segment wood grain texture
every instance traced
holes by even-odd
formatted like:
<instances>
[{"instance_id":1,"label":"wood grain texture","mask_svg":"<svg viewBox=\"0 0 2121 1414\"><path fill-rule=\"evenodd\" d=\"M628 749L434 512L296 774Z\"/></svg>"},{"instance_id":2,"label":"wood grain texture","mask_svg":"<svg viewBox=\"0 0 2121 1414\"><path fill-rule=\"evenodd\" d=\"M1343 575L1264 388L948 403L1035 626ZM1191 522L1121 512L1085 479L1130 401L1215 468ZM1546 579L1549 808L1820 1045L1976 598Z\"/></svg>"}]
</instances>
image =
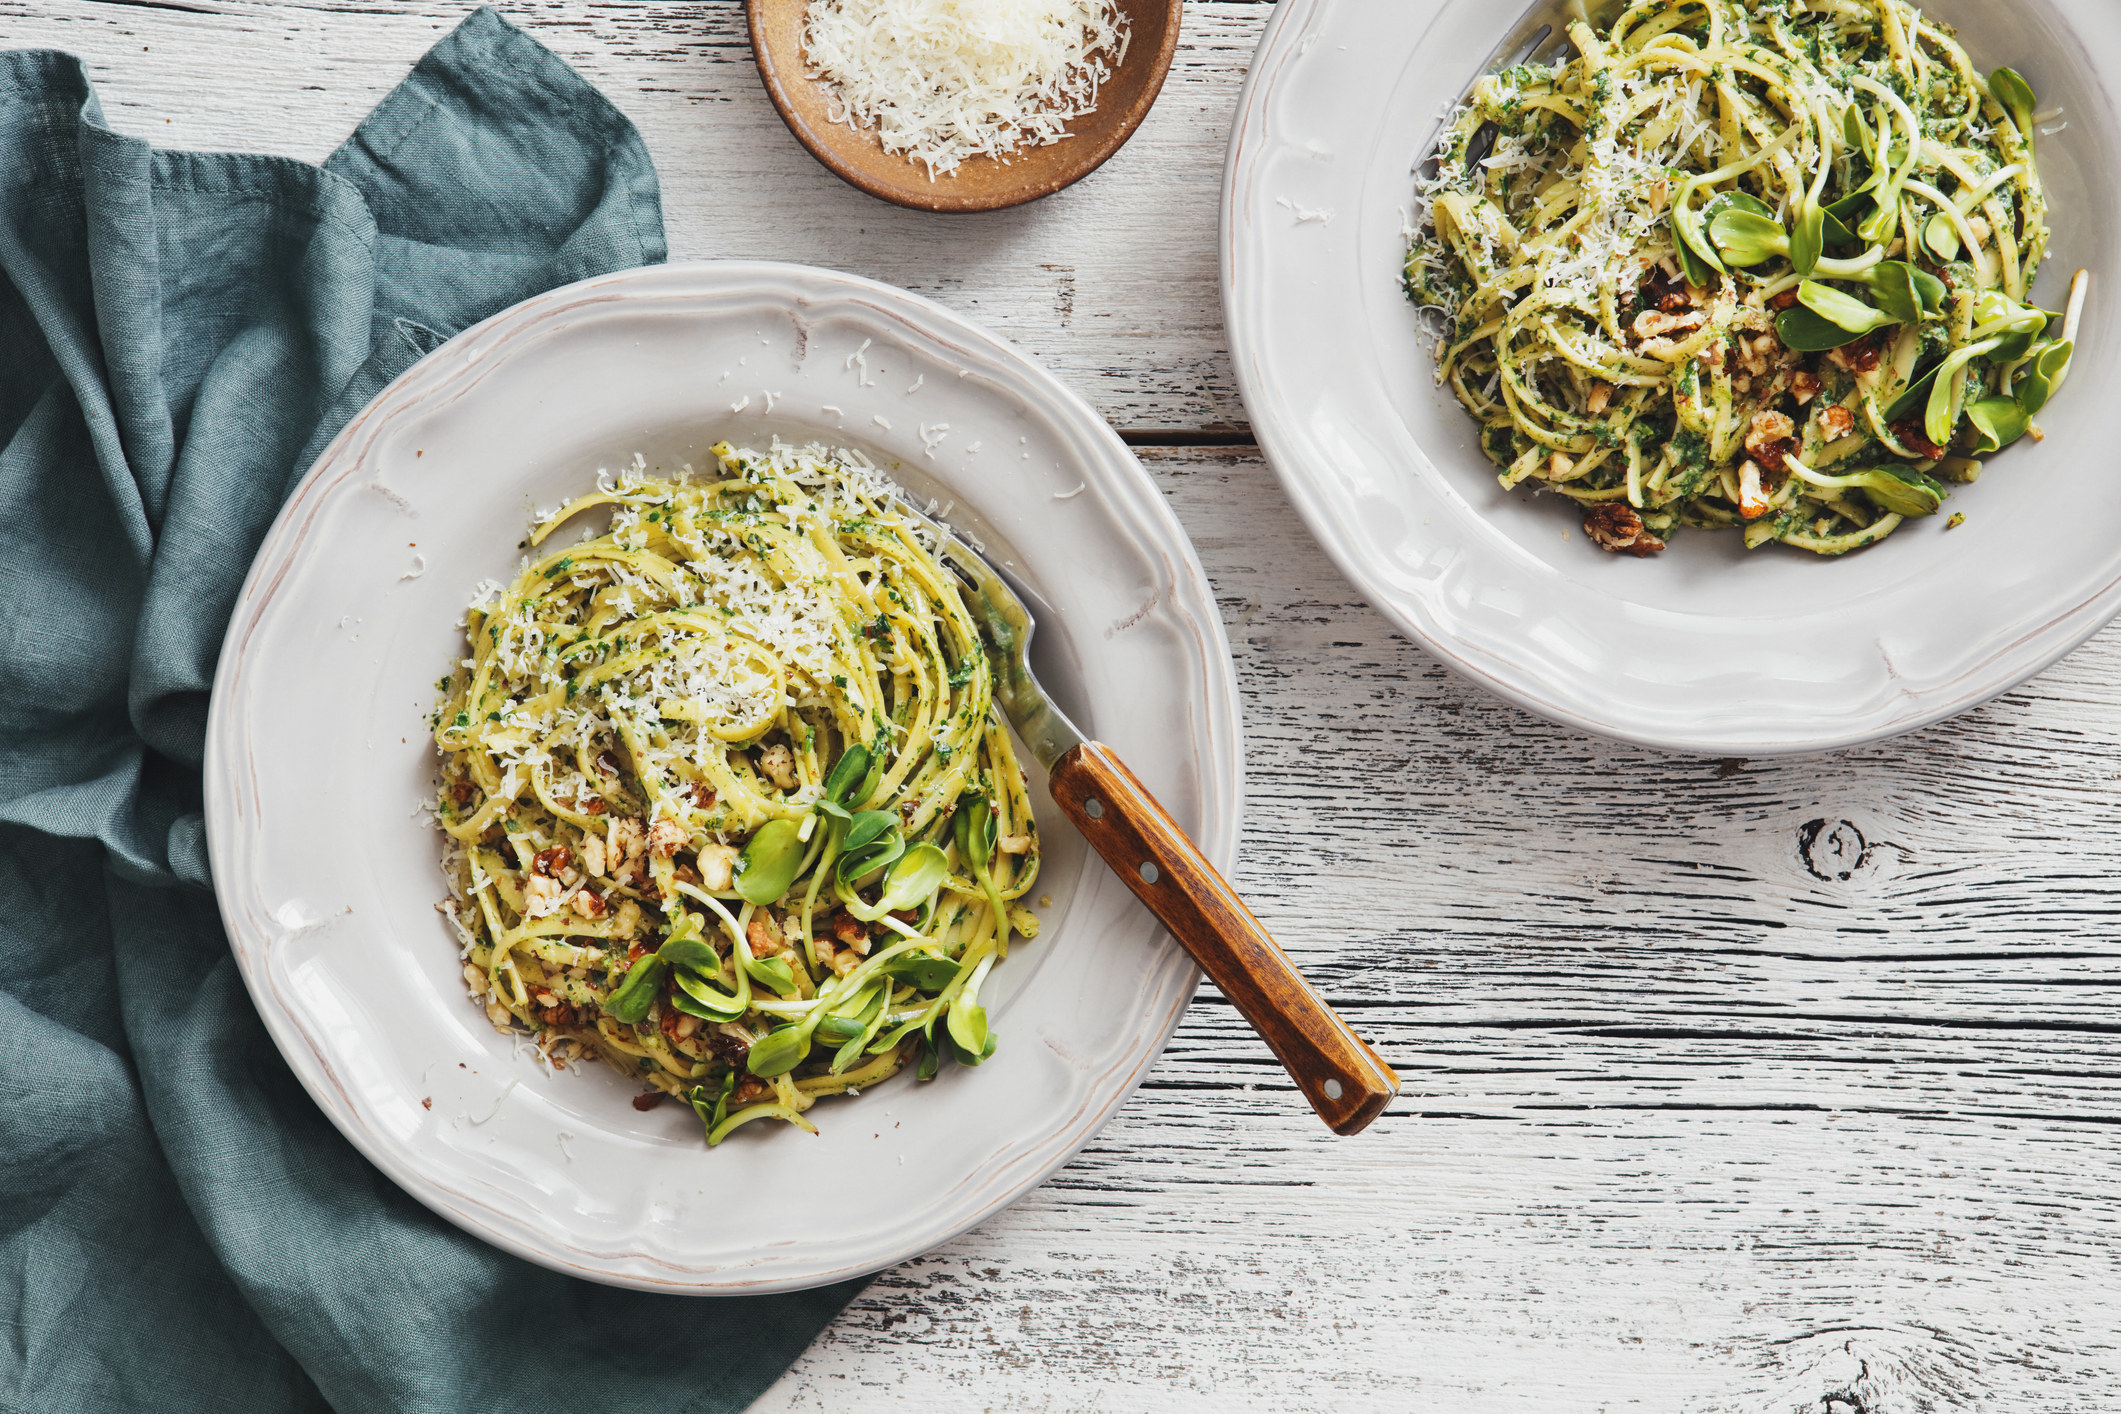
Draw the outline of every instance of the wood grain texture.
<instances>
[{"instance_id":1,"label":"wood grain texture","mask_svg":"<svg viewBox=\"0 0 2121 1414\"><path fill-rule=\"evenodd\" d=\"M1054 765L1047 784L1054 800L1109 867L1170 932L1273 1053L1307 1101L1336 1135L1351 1136L1369 1127L1399 1090L1398 1077L1318 994L1221 875L1140 780L1108 746L1091 741L1073 746Z\"/></svg>"},{"instance_id":2,"label":"wood grain texture","mask_svg":"<svg viewBox=\"0 0 2121 1414\"><path fill-rule=\"evenodd\" d=\"M880 1410L1246 1414L1643 1410L1733 1414L2078 1414L2121 1407L2121 635L2108 631L2030 685L1938 728L1836 755L1759 764L1666 757L1549 728L1453 679L1358 600L1309 541L1256 456L1241 446L1144 450L1217 587L1245 698L1249 811L1236 886L1299 965L1405 1077L1405 1095L1358 1141L1326 1134L1229 1003L1206 988L1146 1085L1090 1147L1028 1200L936 1253L884 1274L756 1407L777 1414ZM854 270L928 292L1013 337L1121 426L1206 438L1242 427L1216 314L1214 209L1225 127L1265 6L1195 0L1165 94L1135 140L1091 179L1032 208L942 223L860 198L796 148L760 94L734 3L536 1L507 9L582 68L640 123L663 171L673 245L681 254L780 255ZM170 143L324 155L465 6L433 0L312 5L0 0L0 42L65 46L85 55L116 125Z\"/></svg>"}]
</instances>

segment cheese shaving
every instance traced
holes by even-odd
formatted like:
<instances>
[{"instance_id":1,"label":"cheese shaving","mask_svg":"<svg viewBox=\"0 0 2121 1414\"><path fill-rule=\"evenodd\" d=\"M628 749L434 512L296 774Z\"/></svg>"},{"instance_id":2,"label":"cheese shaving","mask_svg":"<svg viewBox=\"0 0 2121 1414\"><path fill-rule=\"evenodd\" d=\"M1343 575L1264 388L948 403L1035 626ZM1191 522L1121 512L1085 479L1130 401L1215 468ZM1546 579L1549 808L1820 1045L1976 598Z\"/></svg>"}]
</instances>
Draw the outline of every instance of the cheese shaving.
<instances>
[{"instance_id":1,"label":"cheese shaving","mask_svg":"<svg viewBox=\"0 0 2121 1414\"><path fill-rule=\"evenodd\" d=\"M859 130L874 130L885 149L926 166L931 182L978 155L1006 162L1012 153L1067 138L1066 124L1095 110L1100 86L1124 59L1130 33L1113 0L810 0L805 19L805 52L813 72L831 81L830 117Z\"/></svg>"}]
</instances>

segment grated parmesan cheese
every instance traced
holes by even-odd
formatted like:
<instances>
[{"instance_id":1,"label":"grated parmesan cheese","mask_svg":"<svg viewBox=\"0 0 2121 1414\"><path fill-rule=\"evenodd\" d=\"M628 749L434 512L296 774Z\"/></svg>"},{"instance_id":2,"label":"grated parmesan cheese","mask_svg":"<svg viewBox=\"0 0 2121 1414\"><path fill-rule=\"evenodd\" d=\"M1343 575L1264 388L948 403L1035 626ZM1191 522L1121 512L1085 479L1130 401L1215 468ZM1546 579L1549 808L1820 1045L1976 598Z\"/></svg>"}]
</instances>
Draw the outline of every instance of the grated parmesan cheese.
<instances>
[{"instance_id":1,"label":"grated parmesan cheese","mask_svg":"<svg viewBox=\"0 0 2121 1414\"><path fill-rule=\"evenodd\" d=\"M1005 161L1020 148L1053 143L1068 136L1065 123L1094 111L1100 86L1124 59L1130 33L1113 0L810 0L805 19L805 54L813 70L831 82L831 118L860 130L874 129L886 151L905 154L927 167L931 182L975 155Z\"/></svg>"}]
</instances>

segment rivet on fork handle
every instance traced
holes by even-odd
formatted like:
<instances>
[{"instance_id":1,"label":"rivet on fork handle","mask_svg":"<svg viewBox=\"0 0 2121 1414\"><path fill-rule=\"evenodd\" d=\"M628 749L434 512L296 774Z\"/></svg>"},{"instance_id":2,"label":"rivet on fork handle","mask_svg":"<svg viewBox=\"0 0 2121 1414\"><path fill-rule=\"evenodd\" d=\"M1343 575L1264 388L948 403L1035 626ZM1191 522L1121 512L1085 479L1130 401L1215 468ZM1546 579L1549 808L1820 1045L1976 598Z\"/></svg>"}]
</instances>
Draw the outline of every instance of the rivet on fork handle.
<instances>
[{"instance_id":1,"label":"rivet on fork handle","mask_svg":"<svg viewBox=\"0 0 2121 1414\"><path fill-rule=\"evenodd\" d=\"M1053 765L1049 785L1055 800L1114 871L1173 934L1266 1041L1326 1123L1338 1134L1356 1134L1380 1114L1398 1090L1398 1078L1319 996L1232 889L1152 795L1108 747L1092 742L1071 748Z\"/></svg>"}]
</instances>

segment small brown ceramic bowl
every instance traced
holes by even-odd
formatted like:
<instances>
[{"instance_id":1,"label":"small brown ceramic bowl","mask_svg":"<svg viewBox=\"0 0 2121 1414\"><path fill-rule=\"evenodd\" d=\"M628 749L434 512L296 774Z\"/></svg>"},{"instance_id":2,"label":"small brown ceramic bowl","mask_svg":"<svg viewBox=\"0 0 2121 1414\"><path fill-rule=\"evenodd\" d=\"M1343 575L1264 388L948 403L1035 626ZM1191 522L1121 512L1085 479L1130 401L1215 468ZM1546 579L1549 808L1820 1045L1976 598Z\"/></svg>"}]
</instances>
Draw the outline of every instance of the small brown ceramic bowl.
<instances>
[{"instance_id":1,"label":"small brown ceramic bowl","mask_svg":"<svg viewBox=\"0 0 2121 1414\"><path fill-rule=\"evenodd\" d=\"M811 76L802 48L806 0L748 0L748 22L757 65L769 95L791 132L828 169L862 191L905 207L945 213L987 211L1018 205L1058 191L1092 172L1125 143L1154 104L1174 55L1183 0L1117 0L1131 31L1124 61L1101 87L1096 110L1067 124L1070 137L1051 144L1019 150L1007 163L984 157L968 159L953 172L930 180L926 168L904 155L886 152L874 133L830 120L827 82Z\"/></svg>"}]
</instances>

